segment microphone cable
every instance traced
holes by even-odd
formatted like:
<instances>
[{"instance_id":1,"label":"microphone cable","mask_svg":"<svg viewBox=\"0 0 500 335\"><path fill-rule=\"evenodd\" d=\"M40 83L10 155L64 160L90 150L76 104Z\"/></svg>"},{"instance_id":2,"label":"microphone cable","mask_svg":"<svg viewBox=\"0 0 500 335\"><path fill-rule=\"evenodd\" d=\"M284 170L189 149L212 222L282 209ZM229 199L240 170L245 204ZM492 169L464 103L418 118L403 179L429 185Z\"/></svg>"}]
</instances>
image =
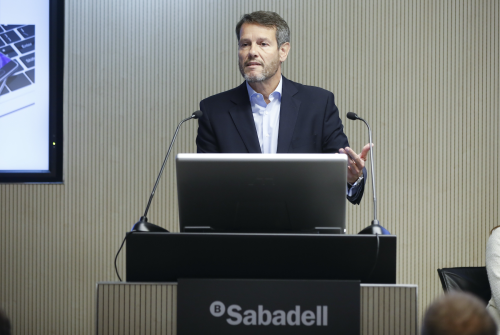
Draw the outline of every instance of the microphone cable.
<instances>
[{"instance_id":1,"label":"microphone cable","mask_svg":"<svg viewBox=\"0 0 500 335\"><path fill-rule=\"evenodd\" d=\"M128 233L123 240L121 245L115 257L114 263L116 275L117 275L120 281L121 283L122 281L122 280L119 274L117 267L117 261L118 255L119 255L126 240L131 234L135 233L135 231L132 231Z\"/></svg>"}]
</instances>

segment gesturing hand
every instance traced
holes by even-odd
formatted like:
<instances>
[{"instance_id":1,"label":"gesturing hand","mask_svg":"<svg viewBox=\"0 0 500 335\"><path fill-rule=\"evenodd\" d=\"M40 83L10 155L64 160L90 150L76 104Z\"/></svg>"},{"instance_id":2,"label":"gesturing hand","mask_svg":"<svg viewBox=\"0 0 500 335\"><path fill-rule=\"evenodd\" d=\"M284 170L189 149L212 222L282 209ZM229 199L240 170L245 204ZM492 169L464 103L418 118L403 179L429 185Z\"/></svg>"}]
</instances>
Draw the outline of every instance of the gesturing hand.
<instances>
[{"instance_id":1,"label":"gesturing hand","mask_svg":"<svg viewBox=\"0 0 500 335\"><path fill-rule=\"evenodd\" d=\"M367 156L370 149L370 144L366 144L359 155L350 148L348 147L339 149L339 153L343 153L348 155L348 170L347 179L348 183L353 184L363 175L362 171L365 165L365 161L367 160ZM372 147L374 146L372 143Z\"/></svg>"}]
</instances>

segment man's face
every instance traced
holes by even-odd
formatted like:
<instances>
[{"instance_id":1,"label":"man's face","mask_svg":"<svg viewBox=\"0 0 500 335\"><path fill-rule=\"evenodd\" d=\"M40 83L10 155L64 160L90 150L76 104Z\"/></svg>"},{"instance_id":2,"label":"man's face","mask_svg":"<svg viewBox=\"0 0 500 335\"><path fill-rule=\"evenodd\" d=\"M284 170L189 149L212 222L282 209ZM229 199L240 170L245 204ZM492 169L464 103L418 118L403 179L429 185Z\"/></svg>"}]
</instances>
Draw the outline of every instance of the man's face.
<instances>
[{"instance_id":1,"label":"man's face","mask_svg":"<svg viewBox=\"0 0 500 335\"><path fill-rule=\"evenodd\" d=\"M287 53L283 56L283 50L278 48L276 37L276 29L254 24L245 23L241 26L239 45L239 66L242 76L249 82L262 82L276 75L281 75L281 62L285 60Z\"/></svg>"}]
</instances>

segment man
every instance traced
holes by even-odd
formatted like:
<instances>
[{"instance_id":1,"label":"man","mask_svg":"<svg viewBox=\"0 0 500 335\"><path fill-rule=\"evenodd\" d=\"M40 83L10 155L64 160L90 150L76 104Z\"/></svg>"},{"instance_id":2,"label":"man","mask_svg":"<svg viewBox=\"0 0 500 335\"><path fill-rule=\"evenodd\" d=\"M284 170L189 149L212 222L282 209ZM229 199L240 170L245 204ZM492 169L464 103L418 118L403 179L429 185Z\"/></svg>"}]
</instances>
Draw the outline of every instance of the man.
<instances>
[{"instance_id":1,"label":"man","mask_svg":"<svg viewBox=\"0 0 500 335\"><path fill-rule=\"evenodd\" d=\"M364 163L370 147L366 145L359 156L349 147L332 93L320 88L302 85L291 81L282 76L281 65L286 59L290 50L290 32L287 24L277 13L259 11L249 14L245 14L236 27L238 46L239 69L246 81L237 88L218 94L201 101L200 105L203 115L199 120L198 136L196 142L199 153L344 153L348 155L348 199L355 204L359 204L363 193L366 174Z\"/></svg>"},{"instance_id":2,"label":"man","mask_svg":"<svg viewBox=\"0 0 500 335\"><path fill-rule=\"evenodd\" d=\"M473 295L461 292L451 292L436 300L428 309L425 315L422 327L422 335L496 335L497 331L494 321L485 308L485 304Z\"/></svg>"}]
</instances>

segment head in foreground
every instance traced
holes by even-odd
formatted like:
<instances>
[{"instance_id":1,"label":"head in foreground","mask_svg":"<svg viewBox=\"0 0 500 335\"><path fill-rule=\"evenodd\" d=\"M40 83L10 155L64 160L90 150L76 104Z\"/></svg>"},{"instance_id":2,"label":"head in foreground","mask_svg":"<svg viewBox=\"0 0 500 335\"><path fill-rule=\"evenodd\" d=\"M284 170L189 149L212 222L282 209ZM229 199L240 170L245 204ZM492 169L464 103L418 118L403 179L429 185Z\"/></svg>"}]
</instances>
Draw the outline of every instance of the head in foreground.
<instances>
[{"instance_id":1,"label":"head in foreground","mask_svg":"<svg viewBox=\"0 0 500 335\"><path fill-rule=\"evenodd\" d=\"M427 335L496 335L497 330L494 321L487 311L484 304L481 300L470 294L456 291L446 294L439 298L433 303L429 307L424 317L421 335Z\"/></svg>"}]
</instances>

